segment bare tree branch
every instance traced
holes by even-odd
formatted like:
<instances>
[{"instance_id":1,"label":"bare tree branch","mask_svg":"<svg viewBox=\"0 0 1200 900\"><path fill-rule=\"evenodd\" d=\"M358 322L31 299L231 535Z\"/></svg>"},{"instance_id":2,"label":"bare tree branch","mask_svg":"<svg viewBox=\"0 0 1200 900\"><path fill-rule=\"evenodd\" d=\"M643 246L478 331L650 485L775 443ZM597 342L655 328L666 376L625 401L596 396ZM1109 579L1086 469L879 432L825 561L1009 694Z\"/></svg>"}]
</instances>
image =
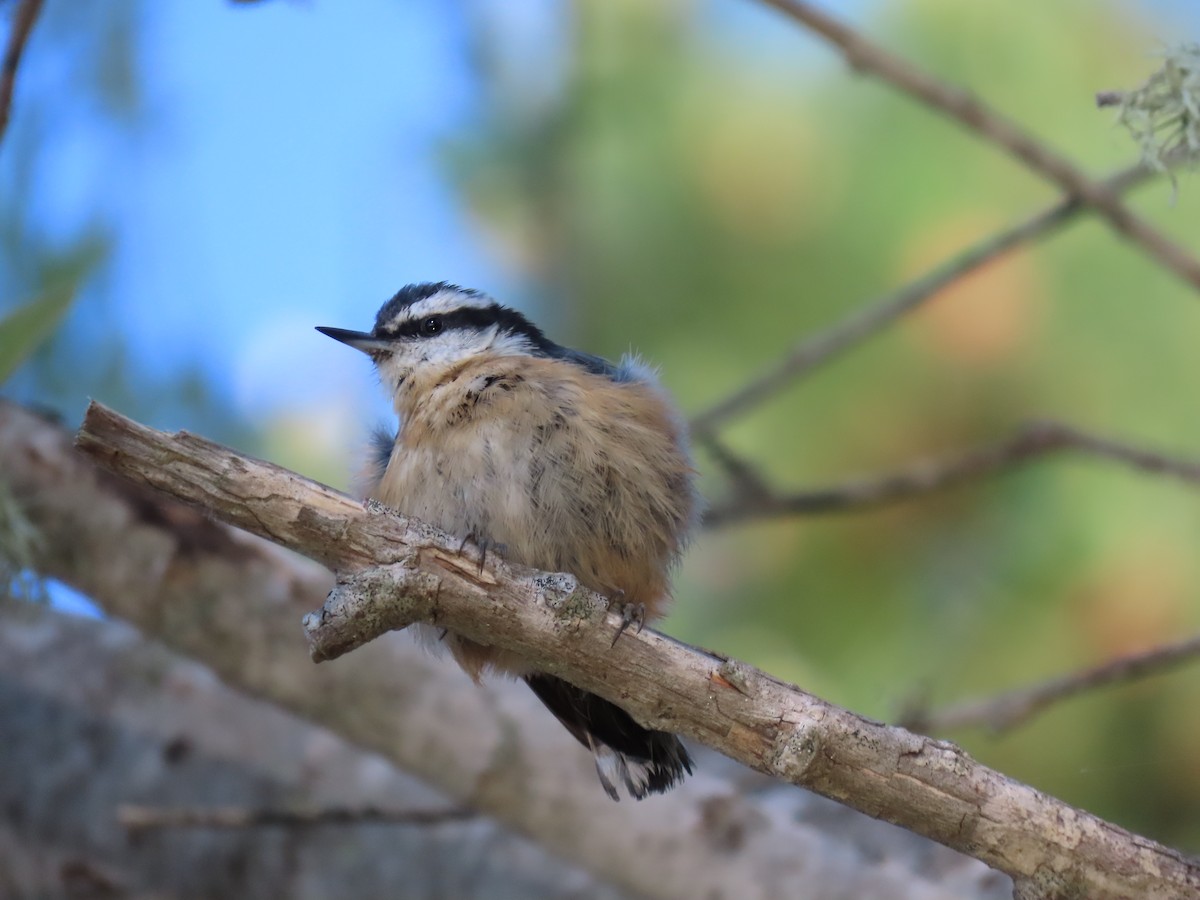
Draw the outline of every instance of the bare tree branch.
<instances>
[{"instance_id":1,"label":"bare tree branch","mask_svg":"<svg viewBox=\"0 0 1200 900\"><path fill-rule=\"evenodd\" d=\"M1019 223L987 237L918 278L873 301L826 329L804 338L766 371L692 419L691 428L694 439L708 442L717 427L752 410L775 393L879 333L903 316L915 310L951 284L1018 247L1047 236L1088 209L1078 198L1069 197ZM1104 182L1109 191L1119 195L1157 174L1148 166L1137 164L1115 173Z\"/></svg>"},{"instance_id":2,"label":"bare tree branch","mask_svg":"<svg viewBox=\"0 0 1200 900\"><path fill-rule=\"evenodd\" d=\"M1069 197L1078 197L1101 214L1118 233L1122 234L1179 277L1200 290L1200 261L1125 206L1108 186L1085 175L1068 158L1057 153L967 91L944 82L866 38L842 22L802 0L763 0L836 46L854 70L872 73L915 99L957 121L960 125L1002 148L1036 174L1058 185Z\"/></svg>"},{"instance_id":3,"label":"bare tree branch","mask_svg":"<svg viewBox=\"0 0 1200 900\"><path fill-rule=\"evenodd\" d=\"M996 696L957 704L939 711L913 711L904 716L906 726L921 731L942 731L981 726L998 733L1011 729L1026 722L1055 704L1096 689L1127 683L1161 674L1200 658L1200 634L1177 642L1118 658L1082 671L1068 674Z\"/></svg>"},{"instance_id":4,"label":"bare tree branch","mask_svg":"<svg viewBox=\"0 0 1200 900\"><path fill-rule=\"evenodd\" d=\"M735 454L729 447L714 434L708 434L705 440L705 447L710 455L725 472L730 481L734 494L740 498L769 501L773 494L764 476L748 461Z\"/></svg>"},{"instance_id":5,"label":"bare tree branch","mask_svg":"<svg viewBox=\"0 0 1200 900\"><path fill-rule=\"evenodd\" d=\"M252 809L244 807L172 808L137 805L123 805L117 808L117 823L132 832L169 828L197 828L238 829L269 826L290 828L375 823L428 826L461 821L478 816L475 811L461 808L423 809L382 809L373 807L351 808L328 807L305 809Z\"/></svg>"},{"instance_id":6,"label":"bare tree branch","mask_svg":"<svg viewBox=\"0 0 1200 900\"><path fill-rule=\"evenodd\" d=\"M1091 434L1064 423L1047 421L1028 423L1009 438L947 458L919 462L889 474L858 478L832 486L780 495L758 490L736 492L730 500L710 508L703 523L709 527L721 527L750 519L863 511L954 487L1016 468L1048 455L1067 450L1113 461L1145 473L1172 476L1192 486L1200 486L1200 460L1179 459L1120 441Z\"/></svg>"},{"instance_id":7,"label":"bare tree branch","mask_svg":"<svg viewBox=\"0 0 1200 900\"><path fill-rule=\"evenodd\" d=\"M763 772L806 787L965 852L1013 876L1018 891L1029 897L1190 897L1200 890L1200 864L981 766L955 746L861 718L741 663L682 645L650 629L610 642L618 621L603 598L581 589L572 576L547 574L490 560L483 566L457 552L458 540L407 518L372 509L278 467L245 457L187 433L166 436L92 403L77 439L78 446L119 475L204 508L211 514L323 561L342 574L324 609L305 618L316 658L330 658L406 622L421 620L520 654L532 664L622 705L643 724L689 736Z\"/></svg>"},{"instance_id":8,"label":"bare tree branch","mask_svg":"<svg viewBox=\"0 0 1200 900\"><path fill-rule=\"evenodd\" d=\"M37 571L72 585L145 634L201 661L243 694L264 698L384 756L444 792L453 801L479 810L537 841L545 849L640 897L674 897L683 894L758 900L781 896L869 896L882 900L992 900L1008 895L1007 878L966 857L848 809L832 810L823 798L782 785L769 791L760 777L708 756L698 773L668 795L640 804L613 804L597 786L591 760L522 686L501 680L476 687L449 660L433 658L410 641L382 640L331 665L313 667L304 652L297 621L324 598L334 579L318 566L161 496L109 475L73 449L63 429L0 399L0 472L45 540ZM178 466L169 453L158 460L163 466Z\"/></svg>"},{"instance_id":9,"label":"bare tree branch","mask_svg":"<svg viewBox=\"0 0 1200 900\"><path fill-rule=\"evenodd\" d=\"M42 0L21 0L14 14L12 24L0 69L0 142L2 142L7 130L14 93L16 77L26 43L42 7Z\"/></svg>"}]
</instances>

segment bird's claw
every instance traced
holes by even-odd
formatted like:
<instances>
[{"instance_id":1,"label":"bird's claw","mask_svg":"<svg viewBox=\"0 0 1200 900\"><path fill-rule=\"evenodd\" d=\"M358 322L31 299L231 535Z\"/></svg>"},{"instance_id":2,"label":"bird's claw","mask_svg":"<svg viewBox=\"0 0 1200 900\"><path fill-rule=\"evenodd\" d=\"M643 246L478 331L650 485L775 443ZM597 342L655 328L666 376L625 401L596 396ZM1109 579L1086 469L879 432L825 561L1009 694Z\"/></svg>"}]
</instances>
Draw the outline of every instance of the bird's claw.
<instances>
[{"instance_id":1,"label":"bird's claw","mask_svg":"<svg viewBox=\"0 0 1200 900\"><path fill-rule=\"evenodd\" d=\"M614 646L624 632L632 625L636 625L636 633L640 634L645 624L646 611L644 603L626 603L622 600L624 593L622 592L610 600L610 609L620 614L621 622L614 636L610 646Z\"/></svg>"},{"instance_id":2,"label":"bird's claw","mask_svg":"<svg viewBox=\"0 0 1200 900\"><path fill-rule=\"evenodd\" d=\"M472 534L468 534L461 540L458 550L458 554L462 555L468 543L473 543L479 548L478 575L482 575L486 562L487 554L489 549L499 555L503 556L507 549L506 544L493 542L486 538Z\"/></svg>"}]
</instances>

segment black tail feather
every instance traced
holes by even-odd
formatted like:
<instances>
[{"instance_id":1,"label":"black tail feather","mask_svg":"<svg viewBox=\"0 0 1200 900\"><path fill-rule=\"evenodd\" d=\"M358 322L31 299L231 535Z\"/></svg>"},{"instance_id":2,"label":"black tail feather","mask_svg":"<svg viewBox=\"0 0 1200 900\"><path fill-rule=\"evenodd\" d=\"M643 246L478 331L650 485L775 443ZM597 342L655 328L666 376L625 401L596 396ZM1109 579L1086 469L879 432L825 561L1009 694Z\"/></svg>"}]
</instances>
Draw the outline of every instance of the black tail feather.
<instances>
[{"instance_id":1,"label":"black tail feather","mask_svg":"<svg viewBox=\"0 0 1200 900\"><path fill-rule=\"evenodd\" d=\"M676 735L644 728L619 706L548 674L538 673L524 677L531 689L577 740L595 754L598 775L604 788L614 800L619 798L614 781L618 777L637 800L649 793L664 793L692 772L692 760Z\"/></svg>"}]
</instances>

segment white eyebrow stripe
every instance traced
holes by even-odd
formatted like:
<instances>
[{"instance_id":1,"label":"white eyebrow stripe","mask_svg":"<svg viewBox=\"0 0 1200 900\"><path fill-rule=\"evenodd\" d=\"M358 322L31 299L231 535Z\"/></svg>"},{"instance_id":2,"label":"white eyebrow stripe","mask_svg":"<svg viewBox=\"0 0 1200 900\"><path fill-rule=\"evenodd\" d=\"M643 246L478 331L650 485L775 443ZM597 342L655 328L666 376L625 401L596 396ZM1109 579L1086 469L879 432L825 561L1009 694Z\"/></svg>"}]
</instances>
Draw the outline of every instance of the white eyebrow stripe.
<instances>
[{"instance_id":1,"label":"white eyebrow stripe","mask_svg":"<svg viewBox=\"0 0 1200 900\"><path fill-rule=\"evenodd\" d=\"M486 309L494 305L495 301L484 295L471 295L451 290L443 290L431 296L420 300L405 308L382 327L386 329L395 329L403 323L424 318L431 315L445 314L466 308Z\"/></svg>"}]
</instances>

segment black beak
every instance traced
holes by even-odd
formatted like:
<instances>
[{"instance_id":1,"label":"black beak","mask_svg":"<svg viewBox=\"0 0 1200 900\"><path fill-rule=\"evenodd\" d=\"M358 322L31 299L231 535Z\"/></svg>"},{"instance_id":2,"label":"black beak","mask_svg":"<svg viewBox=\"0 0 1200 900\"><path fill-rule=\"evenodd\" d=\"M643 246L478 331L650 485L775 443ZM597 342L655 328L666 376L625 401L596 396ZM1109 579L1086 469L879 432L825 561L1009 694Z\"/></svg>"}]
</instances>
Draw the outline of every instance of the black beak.
<instances>
[{"instance_id":1,"label":"black beak","mask_svg":"<svg viewBox=\"0 0 1200 900\"><path fill-rule=\"evenodd\" d=\"M325 335L364 353L370 354L376 351L389 349L392 345L388 340L376 337L369 333L331 327L317 326L316 330Z\"/></svg>"}]
</instances>

